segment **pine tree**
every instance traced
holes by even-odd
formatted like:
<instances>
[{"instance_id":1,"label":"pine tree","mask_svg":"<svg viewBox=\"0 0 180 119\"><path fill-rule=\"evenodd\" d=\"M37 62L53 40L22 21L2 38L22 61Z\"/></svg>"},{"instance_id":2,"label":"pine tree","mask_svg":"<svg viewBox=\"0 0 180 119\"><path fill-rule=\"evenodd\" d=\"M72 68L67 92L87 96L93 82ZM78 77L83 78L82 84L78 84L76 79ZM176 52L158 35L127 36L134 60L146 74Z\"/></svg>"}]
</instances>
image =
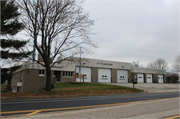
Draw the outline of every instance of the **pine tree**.
<instances>
[{"instance_id":1,"label":"pine tree","mask_svg":"<svg viewBox=\"0 0 180 119\"><path fill-rule=\"evenodd\" d=\"M1 1L1 36L12 36L16 35L16 34L24 29L24 25L18 21L18 18L20 14L18 11L18 7L14 4L14 0L9 0L11 1ZM7 59L9 58L13 60L20 60L24 58L25 58L33 52L10 52L9 50L12 49L19 51L19 49L25 46L29 41L25 40L23 41L11 39L0 39L1 41L1 59ZM21 67L19 66L15 66L7 68L2 68L1 71L1 83L4 83L7 79L9 86L11 83L11 79L14 71L15 71Z\"/></svg>"}]
</instances>

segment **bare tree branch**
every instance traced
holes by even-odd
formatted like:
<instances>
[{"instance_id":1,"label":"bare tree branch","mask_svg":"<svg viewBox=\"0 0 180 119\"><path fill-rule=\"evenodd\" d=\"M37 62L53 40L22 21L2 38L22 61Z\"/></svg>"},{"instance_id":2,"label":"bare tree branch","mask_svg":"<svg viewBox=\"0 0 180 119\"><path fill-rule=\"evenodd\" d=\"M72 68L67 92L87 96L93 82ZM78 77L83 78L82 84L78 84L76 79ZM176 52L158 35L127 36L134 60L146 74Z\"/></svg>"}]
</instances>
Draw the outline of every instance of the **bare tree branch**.
<instances>
[{"instance_id":1,"label":"bare tree branch","mask_svg":"<svg viewBox=\"0 0 180 119\"><path fill-rule=\"evenodd\" d=\"M165 69L166 68L168 64L164 59L160 58L159 57L156 61L152 62L151 61L148 65L147 63L147 68L158 69Z\"/></svg>"},{"instance_id":2,"label":"bare tree branch","mask_svg":"<svg viewBox=\"0 0 180 119\"><path fill-rule=\"evenodd\" d=\"M176 57L174 63L173 62L173 67L176 71L180 72L180 55Z\"/></svg>"},{"instance_id":3,"label":"bare tree branch","mask_svg":"<svg viewBox=\"0 0 180 119\"><path fill-rule=\"evenodd\" d=\"M73 50L79 47L83 47L84 46L80 46L84 44L94 47L97 47L97 45L93 43L90 39L89 35L93 35L90 30L90 26L94 25L94 20L89 20L89 15L88 13L84 13L82 8L78 2L74 0L22 0L17 2L18 5L21 10L22 17L21 18L24 24L28 24L26 26L26 30L28 34L33 40L36 49L41 56L44 62L43 66L46 68L46 78L47 76L46 85L47 91L50 91L50 84L49 84L51 80L51 67L56 63L61 61L53 61L58 57L63 56L62 60L65 60L75 55L74 51ZM84 47L84 51L88 53L89 49ZM42 65L42 63L36 60L37 62L38 63ZM81 40L77 40L77 38L81 38Z\"/></svg>"},{"instance_id":4,"label":"bare tree branch","mask_svg":"<svg viewBox=\"0 0 180 119\"><path fill-rule=\"evenodd\" d=\"M132 66L135 67L140 67L140 61L132 61Z\"/></svg>"}]
</instances>

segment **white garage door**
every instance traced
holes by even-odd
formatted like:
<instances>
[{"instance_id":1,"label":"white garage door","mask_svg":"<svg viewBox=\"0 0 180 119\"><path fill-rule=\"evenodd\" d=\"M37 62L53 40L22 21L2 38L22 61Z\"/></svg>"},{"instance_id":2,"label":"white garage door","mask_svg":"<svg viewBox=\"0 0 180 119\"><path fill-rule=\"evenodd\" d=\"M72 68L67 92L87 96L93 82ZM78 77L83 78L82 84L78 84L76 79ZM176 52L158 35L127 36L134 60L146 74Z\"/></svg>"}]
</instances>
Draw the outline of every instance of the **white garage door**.
<instances>
[{"instance_id":1,"label":"white garage door","mask_svg":"<svg viewBox=\"0 0 180 119\"><path fill-rule=\"evenodd\" d=\"M143 74L137 74L137 82L140 83L144 83L144 79Z\"/></svg>"},{"instance_id":2,"label":"white garage door","mask_svg":"<svg viewBox=\"0 0 180 119\"><path fill-rule=\"evenodd\" d=\"M117 70L117 82L129 83L128 82L128 71L124 70Z\"/></svg>"},{"instance_id":3,"label":"white garage door","mask_svg":"<svg viewBox=\"0 0 180 119\"><path fill-rule=\"evenodd\" d=\"M146 78L147 83L152 83L152 74L148 74L147 73Z\"/></svg>"},{"instance_id":4,"label":"white garage door","mask_svg":"<svg viewBox=\"0 0 180 119\"><path fill-rule=\"evenodd\" d=\"M84 82L91 82L91 68L81 67L81 74L85 75L84 76ZM76 67L76 73L79 73L79 67ZM76 82L80 82L80 78L76 78ZM81 82L83 82L83 79L81 79Z\"/></svg>"},{"instance_id":5,"label":"white garage door","mask_svg":"<svg viewBox=\"0 0 180 119\"><path fill-rule=\"evenodd\" d=\"M98 69L98 82L111 82L111 70L109 69Z\"/></svg>"},{"instance_id":6,"label":"white garage door","mask_svg":"<svg viewBox=\"0 0 180 119\"><path fill-rule=\"evenodd\" d=\"M163 75L158 75L158 83L163 83Z\"/></svg>"}]
</instances>

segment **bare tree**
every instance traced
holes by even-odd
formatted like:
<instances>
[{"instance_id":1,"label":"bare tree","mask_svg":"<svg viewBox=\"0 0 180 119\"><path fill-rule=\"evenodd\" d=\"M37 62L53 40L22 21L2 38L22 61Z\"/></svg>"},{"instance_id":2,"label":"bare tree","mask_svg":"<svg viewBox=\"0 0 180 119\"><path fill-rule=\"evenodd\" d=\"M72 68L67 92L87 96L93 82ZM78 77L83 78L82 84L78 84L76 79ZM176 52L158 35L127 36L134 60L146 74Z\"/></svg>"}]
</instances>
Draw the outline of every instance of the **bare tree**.
<instances>
[{"instance_id":1,"label":"bare tree","mask_svg":"<svg viewBox=\"0 0 180 119\"><path fill-rule=\"evenodd\" d=\"M173 63L173 67L176 71L180 72L180 55L175 58L175 62Z\"/></svg>"},{"instance_id":2,"label":"bare tree","mask_svg":"<svg viewBox=\"0 0 180 119\"><path fill-rule=\"evenodd\" d=\"M96 47L96 44L95 44L91 41L89 36L92 35L90 27L94 24L94 20L89 20L89 16L88 13L84 13L82 7L79 5L83 2L78 2L74 0L21 0L21 1L17 3L21 11L22 16L21 19L24 24L26 24L26 31L28 34L33 40L35 48L41 56L42 57L44 62L38 62L36 59L36 62L40 64L46 68L46 91L51 91L51 69L55 63L59 63L64 60L77 54L78 48L79 47L86 52L90 52L90 50L86 48L88 44L89 45L95 47ZM57 57L61 57L59 61L55 59L57 59ZM77 39L80 38L82 39Z\"/></svg>"},{"instance_id":3,"label":"bare tree","mask_svg":"<svg viewBox=\"0 0 180 119\"><path fill-rule=\"evenodd\" d=\"M153 62L151 62L147 64L147 68L158 69L165 69L168 64L164 59L160 58L159 58Z\"/></svg>"},{"instance_id":4,"label":"bare tree","mask_svg":"<svg viewBox=\"0 0 180 119\"><path fill-rule=\"evenodd\" d=\"M157 69L157 67L156 62L151 62L147 64L147 68L156 69Z\"/></svg>"},{"instance_id":5,"label":"bare tree","mask_svg":"<svg viewBox=\"0 0 180 119\"><path fill-rule=\"evenodd\" d=\"M164 59L160 58L159 57L156 61L157 67L159 69L165 69L168 64Z\"/></svg>"},{"instance_id":6,"label":"bare tree","mask_svg":"<svg viewBox=\"0 0 180 119\"><path fill-rule=\"evenodd\" d=\"M140 61L132 61L132 66L135 67L140 67Z\"/></svg>"}]
</instances>

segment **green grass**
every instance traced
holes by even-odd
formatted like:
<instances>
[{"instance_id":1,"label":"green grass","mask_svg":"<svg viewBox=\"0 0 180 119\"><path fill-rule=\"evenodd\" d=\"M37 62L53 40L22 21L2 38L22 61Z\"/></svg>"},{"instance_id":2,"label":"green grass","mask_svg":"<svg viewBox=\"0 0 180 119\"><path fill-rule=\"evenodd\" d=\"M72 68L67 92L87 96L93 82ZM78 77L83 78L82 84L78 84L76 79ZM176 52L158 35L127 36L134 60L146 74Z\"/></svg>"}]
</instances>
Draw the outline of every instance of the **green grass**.
<instances>
[{"instance_id":1,"label":"green grass","mask_svg":"<svg viewBox=\"0 0 180 119\"><path fill-rule=\"evenodd\" d=\"M135 90L133 91L133 88L121 86L113 85L104 84L94 83L85 83L75 84L71 84L70 82L67 82L63 83L57 83L56 86L52 91L55 90L53 91L57 91L58 88L60 92L61 90L65 92L69 92L70 91L65 91L62 89L68 89L66 88L70 89L74 89L75 87L76 90L73 91L91 90L106 90L121 89L127 90L134 92L143 92L145 91L140 89L135 88ZM77 88L81 88L80 89L76 89Z\"/></svg>"},{"instance_id":2,"label":"green grass","mask_svg":"<svg viewBox=\"0 0 180 119\"><path fill-rule=\"evenodd\" d=\"M1 84L1 91L9 85L7 84Z\"/></svg>"},{"instance_id":3,"label":"green grass","mask_svg":"<svg viewBox=\"0 0 180 119\"><path fill-rule=\"evenodd\" d=\"M129 94L135 92L144 92L144 90L139 89L135 88L134 92L132 88L122 86L112 85L105 84L93 83L88 83L74 84L69 83L71 82L66 82L64 83L57 83L55 88L50 91L52 92L47 92L44 90L39 91L23 92L5 92L1 93L1 99L12 99L29 98L40 98L57 97L69 97L73 96L88 95L104 95L121 94ZM1 89L7 85L0 85L2 86Z\"/></svg>"}]
</instances>

